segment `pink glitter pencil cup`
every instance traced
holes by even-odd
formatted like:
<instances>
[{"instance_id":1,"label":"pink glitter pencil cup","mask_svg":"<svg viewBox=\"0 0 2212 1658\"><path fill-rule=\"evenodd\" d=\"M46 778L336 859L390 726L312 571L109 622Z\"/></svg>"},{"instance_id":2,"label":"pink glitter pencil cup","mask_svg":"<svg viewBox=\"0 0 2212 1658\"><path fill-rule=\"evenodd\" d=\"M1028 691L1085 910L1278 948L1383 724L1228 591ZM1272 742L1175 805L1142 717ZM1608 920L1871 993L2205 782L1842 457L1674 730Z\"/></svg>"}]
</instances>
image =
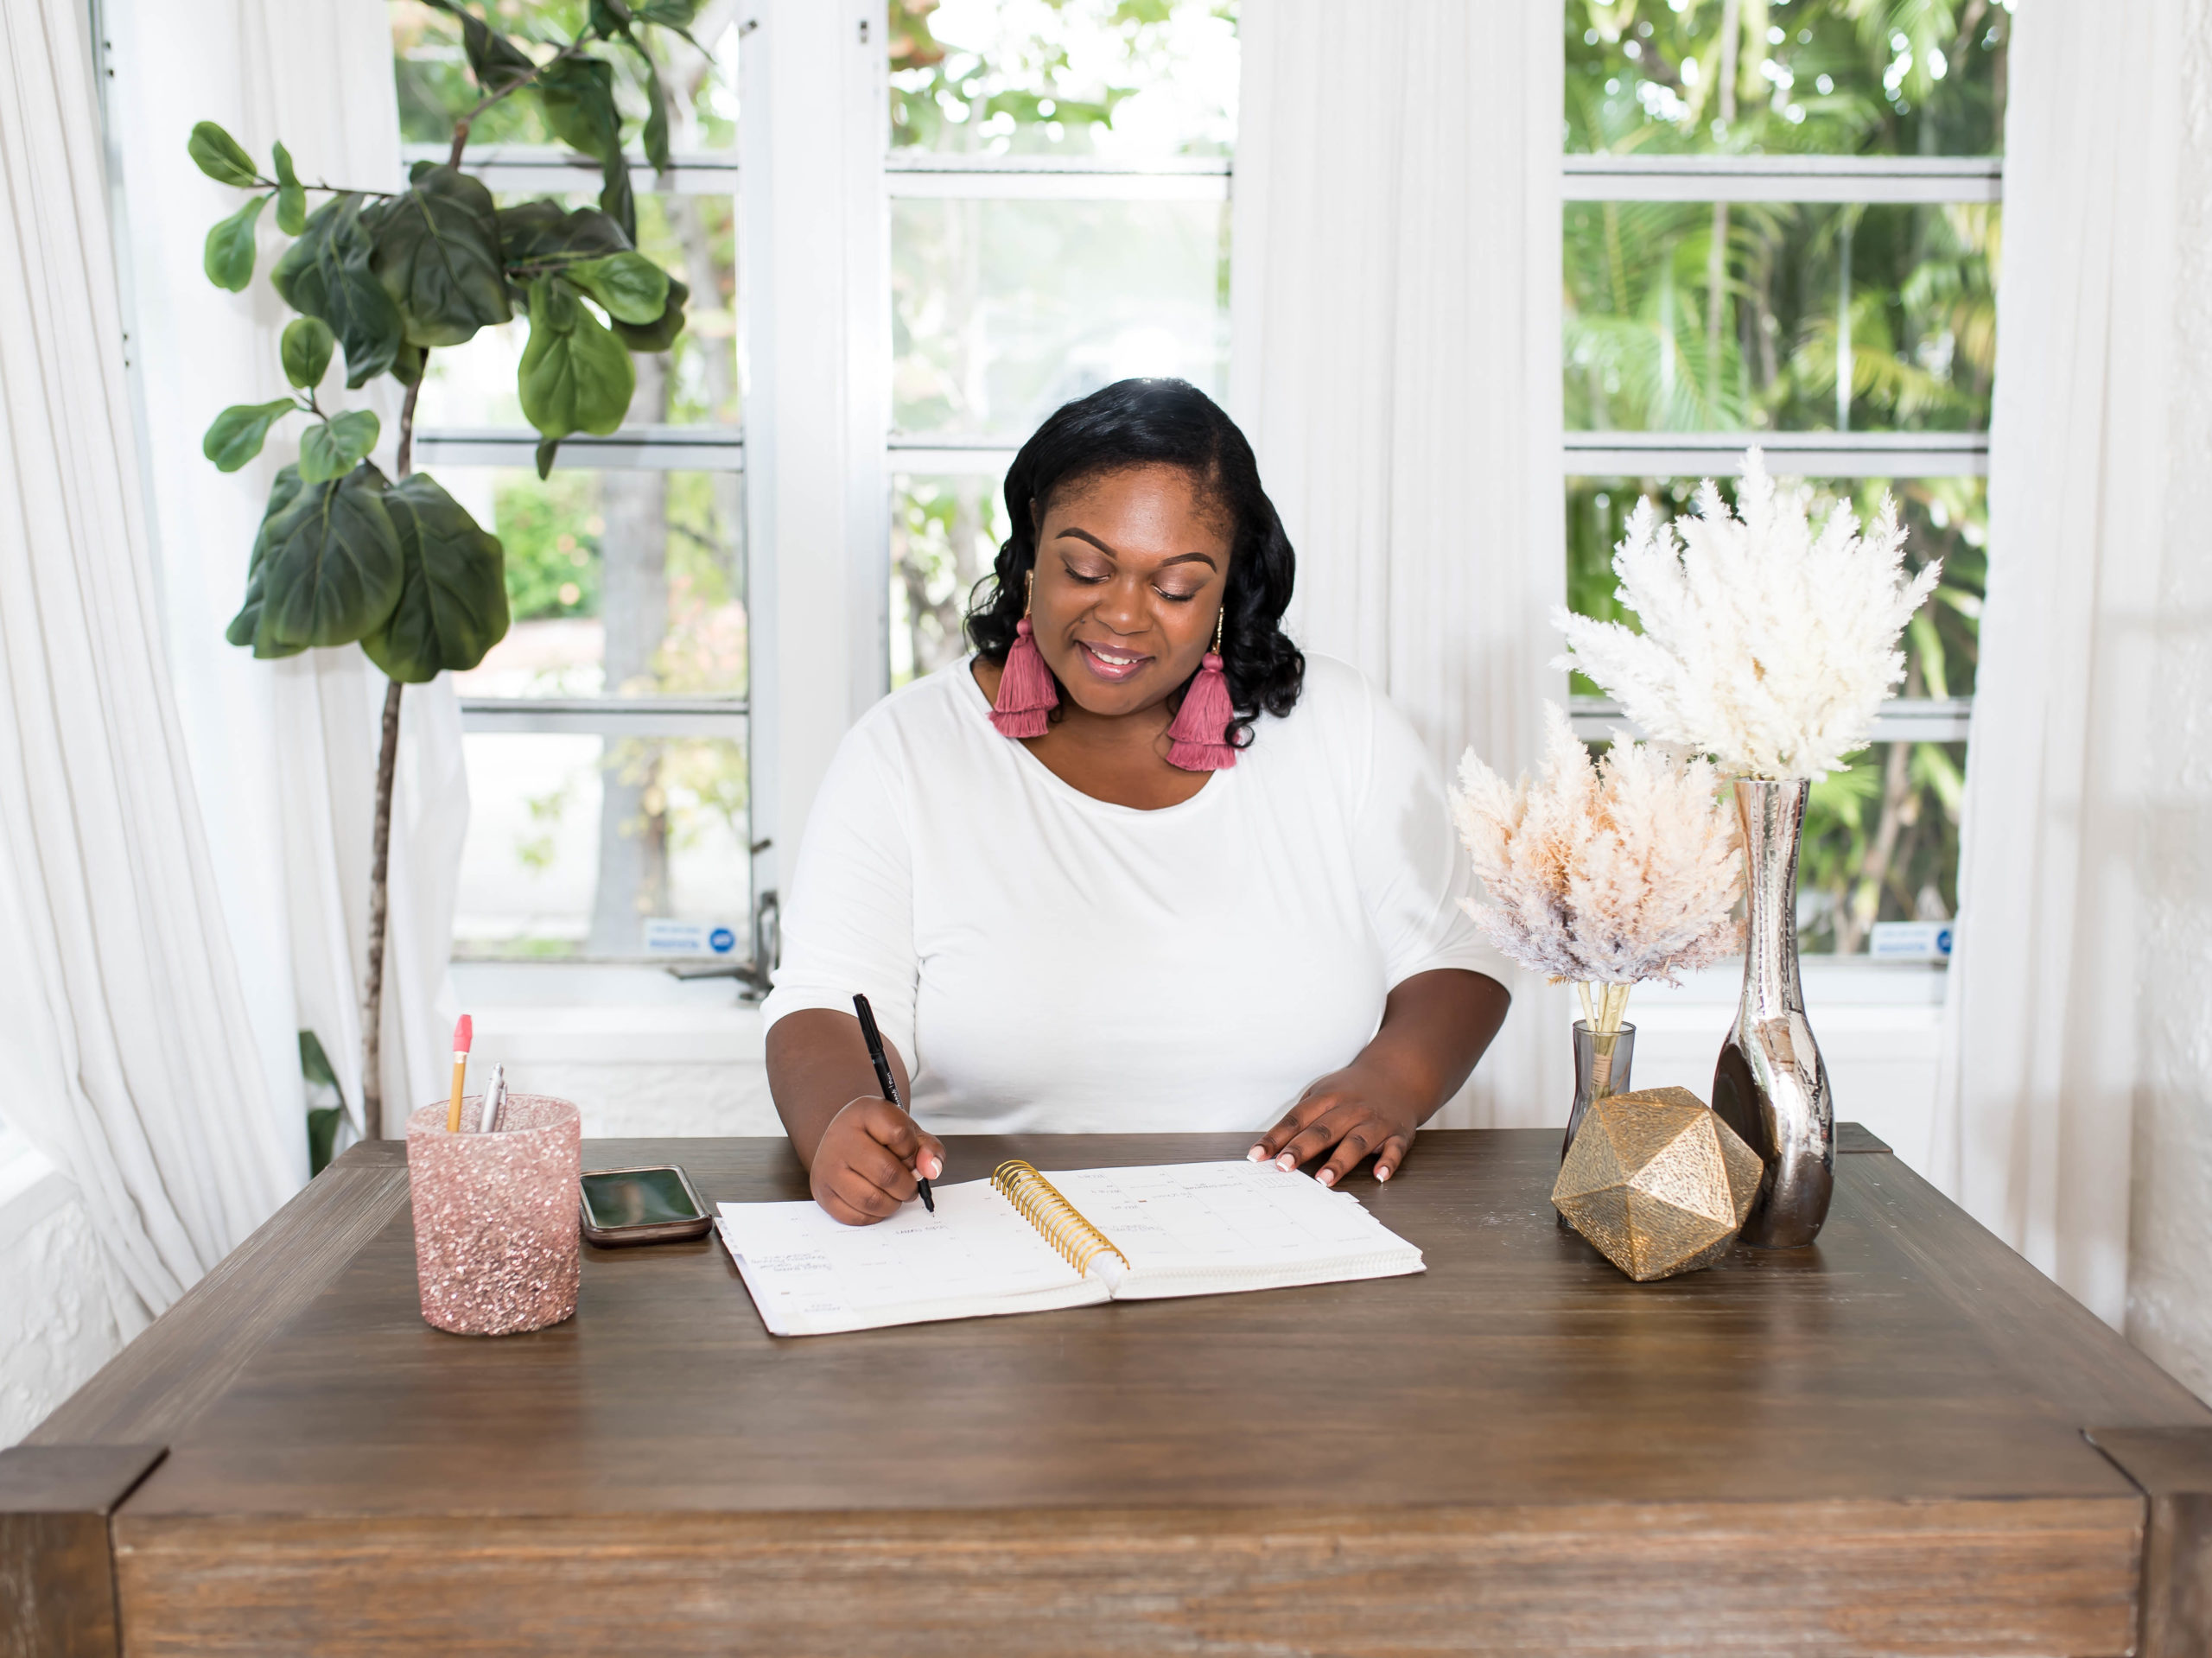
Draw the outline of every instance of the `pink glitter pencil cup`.
<instances>
[{"instance_id":1,"label":"pink glitter pencil cup","mask_svg":"<svg viewBox=\"0 0 2212 1658\"><path fill-rule=\"evenodd\" d=\"M474 1095L463 1101L461 1132L448 1132L448 1102L419 1108L408 1120L406 1140L422 1317L435 1328L459 1334L501 1335L541 1329L573 1317L578 1300L581 1128L577 1106L556 1097L510 1093L493 1133L477 1133L483 1100Z\"/></svg>"}]
</instances>

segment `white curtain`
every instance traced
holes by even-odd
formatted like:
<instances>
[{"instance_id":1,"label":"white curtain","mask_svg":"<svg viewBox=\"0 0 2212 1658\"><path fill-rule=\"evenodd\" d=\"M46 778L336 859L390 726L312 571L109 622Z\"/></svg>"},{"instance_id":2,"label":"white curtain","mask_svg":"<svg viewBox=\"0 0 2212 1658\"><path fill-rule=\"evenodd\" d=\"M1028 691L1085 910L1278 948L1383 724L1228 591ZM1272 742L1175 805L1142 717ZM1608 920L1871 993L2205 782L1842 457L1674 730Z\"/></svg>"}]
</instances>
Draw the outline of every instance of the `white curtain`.
<instances>
[{"instance_id":1,"label":"white curtain","mask_svg":"<svg viewBox=\"0 0 2212 1658\"><path fill-rule=\"evenodd\" d=\"M262 255L246 293L226 294L200 274L205 232L245 198L200 174L185 150L194 122L216 120L268 168L271 143L283 141L304 180L389 190L402 176L387 0L107 0L104 27L114 49L111 119L130 247L124 270L137 326L147 486L157 510L156 549L178 705L214 848L219 883L245 971L258 1064L305 1178L298 1030L314 1030L337 1071L350 1112L358 1113L373 785L385 679L352 645L266 664L222 639L243 594L246 560L274 470L296 454L299 421L286 422L257 462L225 476L202 457L199 437L222 406L283 396L276 338L291 314L269 288L265 274L284 240L264 215ZM381 1068L387 1134L401 1132L408 1109L442 1092L453 1012L446 970L467 797L457 704L448 679L406 690L391 846ZM384 425L377 462L391 472L399 403L388 378L359 392L345 391L340 357L322 390L327 400L377 409Z\"/></svg>"},{"instance_id":2,"label":"white curtain","mask_svg":"<svg viewBox=\"0 0 2212 1658\"><path fill-rule=\"evenodd\" d=\"M2117 8L2085 0L2034 0L2019 7L2011 51L2002 264L1992 443L1990 563L1962 827L1961 922L1938 1102L1936 1177L1966 1207L2107 1320L2119 1325L2130 1308L2131 1138L2140 1183L2185 1229L2179 1236L2139 1211L2133 1226L2168 1316L2198 1341L2200 1387L2212 1373L2202 1261L2211 1240L2207 1056L2212 1056L2212 577L2202 489L2212 433L2212 67L2204 0L2155 0Z\"/></svg>"},{"instance_id":3,"label":"white curtain","mask_svg":"<svg viewBox=\"0 0 2212 1658\"><path fill-rule=\"evenodd\" d=\"M244 1236L291 1189L293 1165L272 1118L169 688L138 484L90 42L78 0L13 0L0 10L0 159L9 232L0 244L0 908L8 964L0 1013L0 1111L76 1183L111 1267L110 1288L118 1324L132 1333Z\"/></svg>"},{"instance_id":4,"label":"white curtain","mask_svg":"<svg viewBox=\"0 0 2212 1658\"><path fill-rule=\"evenodd\" d=\"M1508 773L1535 763L1542 698L1566 696L1548 611L1565 597L1560 354L1561 57L1557 10L1522 0L1400 0L1351 12L1334 0L1248 0L1239 16L1243 66L1232 228L1232 401L1300 556L1293 630L1304 648L1352 661L1414 719L1447 777L1467 745ZM1563 1122L1573 1085L1565 993L1522 975L1512 1017L1468 1091L1439 1123L1523 1125Z\"/></svg>"}]
</instances>

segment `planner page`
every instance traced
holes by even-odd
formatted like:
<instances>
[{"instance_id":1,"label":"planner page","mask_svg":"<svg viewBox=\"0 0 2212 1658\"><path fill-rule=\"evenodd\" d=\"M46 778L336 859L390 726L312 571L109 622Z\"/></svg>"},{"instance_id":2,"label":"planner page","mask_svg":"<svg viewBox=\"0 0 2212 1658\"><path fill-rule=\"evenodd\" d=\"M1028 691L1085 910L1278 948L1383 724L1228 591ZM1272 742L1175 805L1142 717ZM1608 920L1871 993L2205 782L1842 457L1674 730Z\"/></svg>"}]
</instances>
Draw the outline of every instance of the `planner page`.
<instances>
[{"instance_id":1,"label":"planner page","mask_svg":"<svg viewBox=\"0 0 2212 1658\"><path fill-rule=\"evenodd\" d=\"M987 1181L933 1187L934 1216L917 1199L874 1226L846 1226L810 1201L721 1204L717 1226L766 1326L779 1336L806 1335L1103 1302L1109 1293L1099 1279L1080 1277Z\"/></svg>"},{"instance_id":2,"label":"planner page","mask_svg":"<svg viewBox=\"0 0 2212 1658\"><path fill-rule=\"evenodd\" d=\"M1127 1273L1111 1260L1099 1263L1118 1299L1196 1294L1410 1274L1425 1270L1420 1250L1377 1222L1353 1196L1323 1186L1309 1176L1262 1163L1242 1161L1045 1172L1045 1178L1127 1258Z\"/></svg>"}]
</instances>

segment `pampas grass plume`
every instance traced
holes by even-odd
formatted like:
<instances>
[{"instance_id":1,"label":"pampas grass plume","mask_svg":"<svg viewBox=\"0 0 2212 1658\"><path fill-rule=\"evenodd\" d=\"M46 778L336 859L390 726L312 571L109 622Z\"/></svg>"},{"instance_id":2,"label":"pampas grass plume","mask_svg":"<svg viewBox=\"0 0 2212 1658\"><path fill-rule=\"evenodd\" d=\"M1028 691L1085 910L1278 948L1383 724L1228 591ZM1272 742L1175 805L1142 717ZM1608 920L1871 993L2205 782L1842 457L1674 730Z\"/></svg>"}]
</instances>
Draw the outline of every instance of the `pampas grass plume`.
<instances>
[{"instance_id":1,"label":"pampas grass plume","mask_svg":"<svg viewBox=\"0 0 2212 1658\"><path fill-rule=\"evenodd\" d=\"M1489 899L1465 906L1498 948L1522 966L1555 979L1624 986L1706 966L1738 949L1741 930L1733 912L1741 884L1736 820L1715 765L1705 758L1683 758L1651 745L1619 740L1595 764L1560 708L1547 704L1545 755L1538 776L1510 784L1468 750L1452 801L1455 822Z\"/></svg>"}]
</instances>

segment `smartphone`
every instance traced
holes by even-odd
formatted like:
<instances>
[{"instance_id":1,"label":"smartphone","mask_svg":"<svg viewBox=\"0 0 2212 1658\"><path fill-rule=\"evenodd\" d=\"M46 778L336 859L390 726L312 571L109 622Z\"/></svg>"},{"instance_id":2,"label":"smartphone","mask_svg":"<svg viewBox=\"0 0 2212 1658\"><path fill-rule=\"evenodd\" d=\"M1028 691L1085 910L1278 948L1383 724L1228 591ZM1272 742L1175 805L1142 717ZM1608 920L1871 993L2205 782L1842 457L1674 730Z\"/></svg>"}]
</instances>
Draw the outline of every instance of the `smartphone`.
<instances>
[{"instance_id":1,"label":"smartphone","mask_svg":"<svg viewBox=\"0 0 2212 1658\"><path fill-rule=\"evenodd\" d=\"M588 1242L603 1247L696 1239L710 1230L712 1217L686 1174L677 1166L586 1172L581 1177L582 1236Z\"/></svg>"}]
</instances>

